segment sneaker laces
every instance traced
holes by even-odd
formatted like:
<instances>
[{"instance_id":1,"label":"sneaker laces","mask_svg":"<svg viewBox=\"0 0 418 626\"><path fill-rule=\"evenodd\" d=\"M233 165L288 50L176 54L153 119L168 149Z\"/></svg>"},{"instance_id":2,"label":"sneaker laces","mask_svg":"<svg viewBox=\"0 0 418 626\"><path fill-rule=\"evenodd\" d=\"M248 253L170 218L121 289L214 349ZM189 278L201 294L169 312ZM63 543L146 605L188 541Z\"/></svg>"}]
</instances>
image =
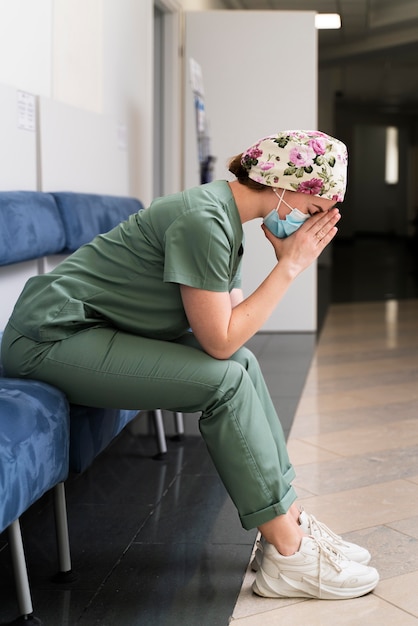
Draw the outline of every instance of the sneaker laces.
<instances>
[{"instance_id":1,"label":"sneaker laces","mask_svg":"<svg viewBox=\"0 0 418 626\"><path fill-rule=\"evenodd\" d=\"M330 528L323 523L318 520L312 515L301 509L301 512L304 512L307 520L309 530L311 535L314 535L318 538L322 539L326 539L329 537L337 544L343 544L345 543L342 537L333 532Z\"/></svg>"},{"instance_id":2,"label":"sneaker laces","mask_svg":"<svg viewBox=\"0 0 418 626\"><path fill-rule=\"evenodd\" d=\"M343 570L341 562L347 560L343 553L338 550L330 541L325 538L319 538L311 535L311 539L315 542L319 554L318 573L319 599L321 598L322 582L322 565L325 560L330 565L339 573Z\"/></svg>"}]
</instances>

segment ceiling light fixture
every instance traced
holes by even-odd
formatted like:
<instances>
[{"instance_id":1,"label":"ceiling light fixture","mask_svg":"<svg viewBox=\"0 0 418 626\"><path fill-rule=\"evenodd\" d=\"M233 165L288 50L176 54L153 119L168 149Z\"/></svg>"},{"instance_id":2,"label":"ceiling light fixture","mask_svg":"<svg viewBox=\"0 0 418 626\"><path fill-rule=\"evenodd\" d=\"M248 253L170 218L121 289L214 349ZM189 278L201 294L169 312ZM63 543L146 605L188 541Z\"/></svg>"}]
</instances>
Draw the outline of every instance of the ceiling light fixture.
<instances>
[{"instance_id":1,"label":"ceiling light fixture","mask_svg":"<svg viewBox=\"0 0 418 626\"><path fill-rule=\"evenodd\" d=\"M326 13L321 14L319 13L315 15L315 27L318 29L337 29L341 28L341 18L339 14L333 13L326 14Z\"/></svg>"}]
</instances>

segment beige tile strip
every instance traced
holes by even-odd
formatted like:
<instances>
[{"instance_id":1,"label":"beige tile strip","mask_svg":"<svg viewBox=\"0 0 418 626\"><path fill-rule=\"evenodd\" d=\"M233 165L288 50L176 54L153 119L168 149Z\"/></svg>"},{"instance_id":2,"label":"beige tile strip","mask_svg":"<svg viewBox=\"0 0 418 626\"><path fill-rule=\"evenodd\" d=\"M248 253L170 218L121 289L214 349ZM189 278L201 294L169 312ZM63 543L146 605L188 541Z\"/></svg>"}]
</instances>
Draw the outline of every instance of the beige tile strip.
<instances>
[{"instance_id":1,"label":"beige tile strip","mask_svg":"<svg viewBox=\"0 0 418 626\"><path fill-rule=\"evenodd\" d=\"M372 564L379 570L381 581L373 594L353 600L335 601L262 599L252 594L251 585L254 574L248 569L231 621L238 626L262 626L279 625L338 626L366 624L370 626L418 625L418 300L389 301L383 302L339 304L330 307L297 411L289 440L289 451L297 473L295 485L304 507L337 532L369 549L373 557Z\"/></svg>"}]
</instances>

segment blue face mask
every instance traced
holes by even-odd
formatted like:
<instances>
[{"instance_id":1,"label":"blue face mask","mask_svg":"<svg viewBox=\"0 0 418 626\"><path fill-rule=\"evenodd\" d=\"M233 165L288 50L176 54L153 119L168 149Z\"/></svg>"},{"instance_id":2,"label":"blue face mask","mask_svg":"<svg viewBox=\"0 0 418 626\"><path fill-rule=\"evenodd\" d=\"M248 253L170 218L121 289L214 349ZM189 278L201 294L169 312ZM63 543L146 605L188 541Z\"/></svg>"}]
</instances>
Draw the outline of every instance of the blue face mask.
<instances>
[{"instance_id":1,"label":"blue face mask","mask_svg":"<svg viewBox=\"0 0 418 626\"><path fill-rule=\"evenodd\" d=\"M264 219L263 221L267 228L278 238L286 238L297 230L311 216L303 213L297 209L290 206L283 198L285 191L284 189L280 197L274 188L273 191L279 199L279 202L276 208L271 211ZM280 219L278 210L282 201L291 211L284 220Z\"/></svg>"}]
</instances>

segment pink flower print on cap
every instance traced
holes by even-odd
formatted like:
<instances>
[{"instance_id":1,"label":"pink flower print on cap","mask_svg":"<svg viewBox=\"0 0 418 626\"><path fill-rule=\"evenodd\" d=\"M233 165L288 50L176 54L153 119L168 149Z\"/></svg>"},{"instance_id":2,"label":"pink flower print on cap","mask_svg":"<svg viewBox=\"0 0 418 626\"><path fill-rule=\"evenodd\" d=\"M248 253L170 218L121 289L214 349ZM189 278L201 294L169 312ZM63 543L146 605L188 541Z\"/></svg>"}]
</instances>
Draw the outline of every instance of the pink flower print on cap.
<instances>
[{"instance_id":1,"label":"pink flower print on cap","mask_svg":"<svg viewBox=\"0 0 418 626\"><path fill-rule=\"evenodd\" d=\"M318 196L342 202L346 188L348 159L346 146L343 142L320 131L310 130L290 130L271 135L260 140L244 152L241 159L242 165L247 169L249 178L264 185Z\"/></svg>"}]
</instances>

